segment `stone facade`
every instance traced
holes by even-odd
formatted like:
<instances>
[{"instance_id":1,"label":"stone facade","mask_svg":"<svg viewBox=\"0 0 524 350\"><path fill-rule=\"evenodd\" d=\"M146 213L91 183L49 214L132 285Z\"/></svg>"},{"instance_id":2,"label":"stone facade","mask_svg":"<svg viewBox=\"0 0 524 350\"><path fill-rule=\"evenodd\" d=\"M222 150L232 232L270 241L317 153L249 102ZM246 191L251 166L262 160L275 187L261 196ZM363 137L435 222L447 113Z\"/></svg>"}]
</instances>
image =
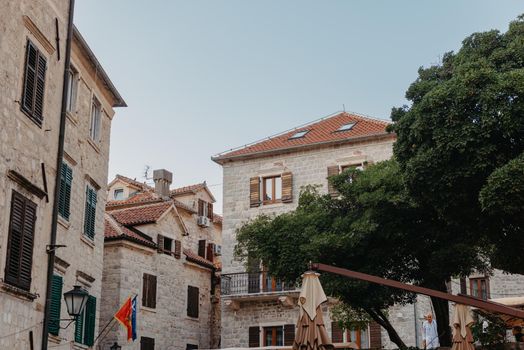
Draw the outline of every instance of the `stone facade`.
<instances>
[{"instance_id":1,"label":"stone facade","mask_svg":"<svg viewBox=\"0 0 524 350\"><path fill-rule=\"evenodd\" d=\"M124 190L124 200L109 202L107 217L109 221L119 216L114 214L132 208L148 207L148 201L157 202L165 202L174 204L153 222L132 226L151 241L146 245L122 237L114 239L106 239L104 253L104 268L100 330L110 321L118 309L129 296L137 295L137 328L138 340L127 343L125 330L115 322L108 328L110 329L100 342L101 346L109 346L116 341L125 349L139 349L142 337L154 338L155 349L172 349L183 350L189 345L204 349L218 347L220 339L220 310L217 272L220 265L220 257L216 256L207 260L203 257L198 257L199 241L204 240L208 243L221 244L221 222L218 217L207 227L198 226L197 204L199 199L212 203L214 199L206 187L180 196L176 195L171 198L161 198L147 185L132 186L134 182L129 182L118 178L109 185L108 197L113 199L115 190ZM156 276L156 308L143 306L143 273ZM158 234L170 239L182 241L182 252L181 258L158 251ZM188 316L188 286L198 287L198 317ZM137 204L128 203L123 205L129 195L137 197L145 193L149 197Z\"/></svg>"},{"instance_id":2,"label":"stone facade","mask_svg":"<svg viewBox=\"0 0 524 350\"><path fill-rule=\"evenodd\" d=\"M250 159L217 161L223 166L223 283L229 274L245 272L245 263L234 258L233 252L236 242L236 230L249 220L261 214L276 215L296 209L301 188L307 185L319 185L321 192L328 193L328 167L337 166L358 165L386 160L392 156L392 147L395 137L387 134L364 141L356 141L333 145L322 145L282 153L254 156ZM222 295L222 348L249 347L249 327L282 326L288 324L295 324L298 316L298 309L296 305L297 291L287 291L254 294L245 292L244 295ZM291 172L293 177L292 190L292 203L280 203L250 207L250 177L264 177L286 173ZM330 312L326 306L324 316L327 331L331 332ZM260 346L264 346L261 335Z\"/></svg>"}]
</instances>

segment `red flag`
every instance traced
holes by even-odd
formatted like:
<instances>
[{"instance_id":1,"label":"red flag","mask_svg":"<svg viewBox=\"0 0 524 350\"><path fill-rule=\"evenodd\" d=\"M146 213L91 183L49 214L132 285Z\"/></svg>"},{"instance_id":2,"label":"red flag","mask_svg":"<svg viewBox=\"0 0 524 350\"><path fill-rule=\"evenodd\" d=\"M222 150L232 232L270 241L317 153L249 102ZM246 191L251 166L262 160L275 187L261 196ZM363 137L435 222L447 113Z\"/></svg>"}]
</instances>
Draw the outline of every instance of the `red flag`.
<instances>
[{"instance_id":1,"label":"red flag","mask_svg":"<svg viewBox=\"0 0 524 350\"><path fill-rule=\"evenodd\" d=\"M127 330L127 339L128 341L132 339L133 339L132 315L132 304L131 297L129 297L124 303L114 316L114 318L122 324Z\"/></svg>"}]
</instances>

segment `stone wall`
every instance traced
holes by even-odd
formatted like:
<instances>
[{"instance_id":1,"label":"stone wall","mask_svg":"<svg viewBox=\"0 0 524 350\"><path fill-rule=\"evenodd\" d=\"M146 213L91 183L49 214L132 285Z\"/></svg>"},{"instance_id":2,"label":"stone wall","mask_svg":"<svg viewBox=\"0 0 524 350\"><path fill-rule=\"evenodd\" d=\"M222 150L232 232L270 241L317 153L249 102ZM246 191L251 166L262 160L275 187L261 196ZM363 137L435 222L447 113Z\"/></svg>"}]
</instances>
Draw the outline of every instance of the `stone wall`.
<instances>
[{"instance_id":1,"label":"stone wall","mask_svg":"<svg viewBox=\"0 0 524 350\"><path fill-rule=\"evenodd\" d=\"M41 333L46 291L46 277L47 261L46 246L50 241L51 218L58 143L58 138L64 64L65 40L60 41L61 61L57 59L55 20L57 17L61 39L66 37L68 17L68 0L46 0L40 1L21 0L0 2L0 84L1 88L0 99L0 293L0 349L29 349L29 331L33 331L34 347L40 348ZM3 282L6 256L12 193L13 189L37 204L37 215L34 239L32 277L30 292L33 296L15 291ZM47 60L43 113L44 119L41 128L21 111L21 107L26 49L28 39L40 50ZM45 190L41 165L45 165L49 202L45 197L40 198L7 176L9 171L16 171L40 189Z\"/></svg>"}]
</instances>

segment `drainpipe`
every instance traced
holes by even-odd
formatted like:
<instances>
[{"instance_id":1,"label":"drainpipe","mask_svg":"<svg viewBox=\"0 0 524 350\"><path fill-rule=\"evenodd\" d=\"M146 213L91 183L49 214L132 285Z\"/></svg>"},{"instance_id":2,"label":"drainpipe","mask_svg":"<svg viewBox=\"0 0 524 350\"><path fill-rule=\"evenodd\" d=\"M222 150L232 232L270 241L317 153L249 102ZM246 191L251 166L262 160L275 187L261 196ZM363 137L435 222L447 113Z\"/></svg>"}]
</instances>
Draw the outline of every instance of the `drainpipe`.
<instances>
[{"instance_id":1,"label":"drainpipe","mask_svg":"<svg viewBox=\"0 0 524 350\"><path fill-rule=\"evenodd\" d=\"M57 237L58 201L60 186L60 178L64 148L65 133L67 92L71 53L71 48L73 33L74 0L69 0L69 12L67 32L65 57L63 83L59 133L55 183L53 204L51 234L48 253L47 283L43 325L42 334L42 339L41 350L47 350L48 346L48 329L50 317L50 302L52 279L54 269L56 237Z\"/></svg>"},{"instance_id":2,"label":"drainpipe","mask_svg":"<svg viewBox=\"0 0 524 350\"><path fill-rule=\"evenodd\" d=\"M416 298L413 304L414 310L414 327L415 343L415 347L419 348L418 347L419 342L418 331L418 319L417 300Z\"/></svg>"}]
</instances>

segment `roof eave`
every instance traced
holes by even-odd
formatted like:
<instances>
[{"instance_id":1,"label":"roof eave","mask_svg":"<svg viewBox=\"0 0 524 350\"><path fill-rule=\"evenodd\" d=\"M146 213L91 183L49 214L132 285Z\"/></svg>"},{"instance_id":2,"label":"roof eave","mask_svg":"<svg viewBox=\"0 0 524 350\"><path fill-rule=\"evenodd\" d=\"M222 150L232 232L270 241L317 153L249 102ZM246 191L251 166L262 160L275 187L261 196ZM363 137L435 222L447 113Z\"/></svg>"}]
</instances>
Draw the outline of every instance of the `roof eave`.
<instances>
[{"instance_id":1,"label":"roof eave","mask_svg":"<svg viewBox=\"0 0 524 350\"><path fill-rule=\"evenodd\" d=\"M269 156L273 155L289 153L298 150L302 150L306 149L333 145L365 141L388 136L395 136L395 133L386 132L381 133L357 137L348 138L339 140L333 140L289 147L272 150L255 152L251 153L228 156L227 155L211 157L211 160L221 165L229 161L230 162Z\"/></svg>"}]
</instances>

